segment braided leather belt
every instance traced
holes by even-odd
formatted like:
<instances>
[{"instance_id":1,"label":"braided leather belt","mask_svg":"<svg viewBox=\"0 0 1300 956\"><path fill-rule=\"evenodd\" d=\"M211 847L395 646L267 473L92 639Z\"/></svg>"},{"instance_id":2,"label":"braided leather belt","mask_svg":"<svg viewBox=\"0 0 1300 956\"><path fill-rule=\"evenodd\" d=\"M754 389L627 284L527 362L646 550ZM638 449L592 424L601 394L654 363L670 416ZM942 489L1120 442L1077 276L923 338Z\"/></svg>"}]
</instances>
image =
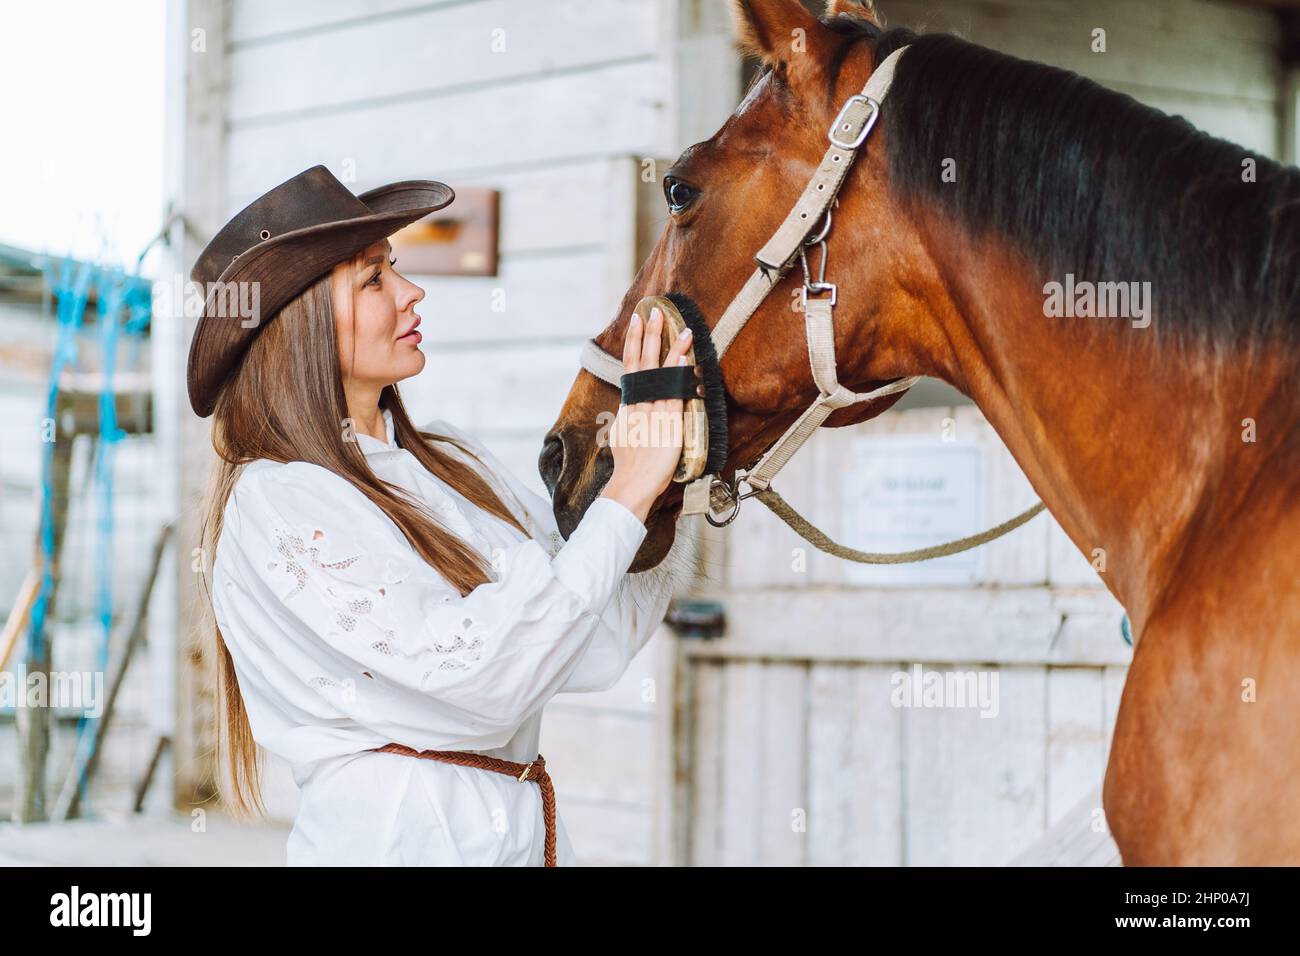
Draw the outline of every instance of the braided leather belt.
<instances>
[{"instance_id":1,"label":"braided leather belt","mask_svg":"<svg viewBox=\"0 0 1300 956\"><path fill-rule=\"evenodd\" d=\"M555 794L551 779L545 768L545 760L541 754L533 761L524 763L468 752L427 750L421 751L396 743L390 743L380 747L367 749L377 752L397 753L507 774L522 782L530 780L538 784L541 791L545 832L544 867L556 867Z\"/></svg>"}]
</instances>

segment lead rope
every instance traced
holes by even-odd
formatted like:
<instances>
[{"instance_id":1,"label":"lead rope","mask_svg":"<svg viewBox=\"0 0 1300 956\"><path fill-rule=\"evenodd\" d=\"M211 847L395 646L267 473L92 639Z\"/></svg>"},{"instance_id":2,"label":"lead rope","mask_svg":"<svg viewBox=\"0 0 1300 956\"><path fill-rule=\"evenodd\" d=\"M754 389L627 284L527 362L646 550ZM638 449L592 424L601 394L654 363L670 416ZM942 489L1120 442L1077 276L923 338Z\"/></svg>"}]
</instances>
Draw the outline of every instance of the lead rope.
<instances>
[{"instance_id":1,"label":"lead rope","mask_svg":"<svg viewBox=\"0 0 1300 956\"><path fill-rule=\"evenodd\" d=\"M396 743L390 743L380 747L369 749L373 751L396 753L508 774L521 782L531 780L538 784L541 793L545 831L544 867L557 867L555 818L556 814L554 786L545 768L545 760L540 754L533 762L522 763L470 752L428 750L421 751Z\"/></svg>"},{"instance_id":2,"label":"lead rope","mask_svg":"<svg viewBox=\"0 0 1300 956\"><path fill-rule=\"evenodd\" d=\"M865 564L884 565L908 563L933 559L966 551L994 540L1016 529L1045 509L1045 505L1040 501L1022 513L994 527L974 535L957 539L946 543L903 552L866 552L838 544L801 516L771 487L753 492L758 499L800 536L820 550L839 558Z\"/></svg>"},{"instance_id":3,"label":"lead rope","mask_svg":"<svg viewBox=\"0 0 1300 956\"><path fill-rule=\"evenodd\" d=\"M868 564L899 564L928 560L962 552L996 539L1019 527L1045 508L1041 501L1019 515L983 532L938 545L897 553L866 552L838 544L801 516L771 486L772 479L835 409L883 397L909 388L915 379L903 379L864 393L855 393L838 382L834 344L833 303L825 299L808 298L805 294L804 305L806 331L813 376L820 392L819 397L758 462L742 476L737 476L730 487L719 480L710 481L709 498L701 507L711 525L724 526L735 519L744 498L755 496L805 540L824 552L854 562ZM711 507L716 503L720 507L731 505L731 513L722 521L714 520ZM738 483L748 484L751 490L739 494ZM822 277L817 285L826 285ZM822 267L826 262L823 250Z\"/></svg>"}]
</instances>

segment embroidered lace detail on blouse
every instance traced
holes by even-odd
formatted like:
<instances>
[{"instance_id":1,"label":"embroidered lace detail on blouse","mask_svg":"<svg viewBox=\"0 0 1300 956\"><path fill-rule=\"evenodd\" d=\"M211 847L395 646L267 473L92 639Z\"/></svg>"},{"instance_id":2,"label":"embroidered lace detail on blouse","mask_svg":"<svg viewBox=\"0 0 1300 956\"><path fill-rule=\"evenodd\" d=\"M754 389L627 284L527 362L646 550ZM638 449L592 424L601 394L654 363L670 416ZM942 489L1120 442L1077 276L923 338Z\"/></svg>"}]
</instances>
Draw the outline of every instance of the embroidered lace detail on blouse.
<instances>
[{"instance_id":1,"label":"embroidered lace detail on blouse","mask_svg":"<svg viewBox=\"0 0 1300 956\"><path fill-rule=\"evenodd\" d=\"M344 541L335 549L333 537L318 527L309 530L292 528L278 521L273 528L276 552L283 557L282 570L292 578L293 586L284 596L286 600L300 593L306 588L313 569L334 572L354 567L364 556L353 542ZM387 595L389 586L400 585L410 574L409 564L389 555L384 560L380 581L373 594L363 593L364 582L347 581L357 589L349 590L337 574L322 582L321 592L331 600L332 622L344 633L355 633L360 617L371 615ZM465 614L447 635L433 634L429 646L437 653L448 657L438 664L440 670L466 670L480 658L487 627ZM384 627L382 640L371 641L370 648L388 657L398 656L393 644L395 629ZM324 677L314 677L309 683L317 687L338 687L337 681ZM452 593L441 594L441 604L451 602ZM275 570L278 563L269 561L268 570Z\"/></svg>"}]
</instances>

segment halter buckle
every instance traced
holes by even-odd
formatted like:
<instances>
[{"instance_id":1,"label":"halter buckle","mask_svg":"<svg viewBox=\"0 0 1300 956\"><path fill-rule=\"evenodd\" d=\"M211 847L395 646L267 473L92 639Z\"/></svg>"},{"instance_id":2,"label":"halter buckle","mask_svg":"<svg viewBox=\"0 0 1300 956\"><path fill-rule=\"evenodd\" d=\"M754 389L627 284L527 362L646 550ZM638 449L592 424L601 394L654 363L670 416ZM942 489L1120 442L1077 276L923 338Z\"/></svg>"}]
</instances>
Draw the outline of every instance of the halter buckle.
<instances>
[{"instance_id":1,"label":"halter buckle","mask_svg":"<svg viewBox=\"0 0 1300 956\"><path fill-rule=\"evenodd\" d=\"M815 282L811 283L805 283L801 291L801 305L806 309L809 292L817 293L830 291L830 304L832 307L836 304L837 294L837 287L835 283L825 282Z\"/></svg>"},{"instance_id":2,"label":"halter buckle","mask_svg":"<svg viewBox=\"0 0 1300 956\"><path fill-rule=\"evenodd\" d=\"M847 99L828 131L828 138L831 144L844 150L856 150L865 140L879 116L881 106L873 99L863 94L854 94ZM847 115L854 104L859 102L868 105L869 111L864 118L862 127L851 142L839 139L837 133L851 131L854 127Z\"/></svg>"}]
</instances>

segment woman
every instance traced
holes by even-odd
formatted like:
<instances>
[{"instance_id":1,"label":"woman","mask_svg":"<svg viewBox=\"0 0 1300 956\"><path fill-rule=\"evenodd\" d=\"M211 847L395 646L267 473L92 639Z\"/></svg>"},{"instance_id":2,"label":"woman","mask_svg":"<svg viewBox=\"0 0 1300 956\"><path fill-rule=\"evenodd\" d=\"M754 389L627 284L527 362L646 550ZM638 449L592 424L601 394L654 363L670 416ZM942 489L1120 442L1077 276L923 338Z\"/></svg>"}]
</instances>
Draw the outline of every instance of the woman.
<instances>
[{"instance_id":1,"label":"woman","mask_svg":"<svg viewBox=\"0 0 1300 956\"><path fill-rule=\"evenodd\" d=\"M203 528L203 554L214 554L210 595L216 630L219 753L227 762L232 804L241 812L260 809L258 745L290 762L302 796L287 848L289 865L361 864L572 865L575 861L538 748L541 710L553 694L611 687L662 620L672 587L665 573L624 576L645 535L648 509L670 480L682 446L634 447L611 438L614 475L565 543L547 501L524 485L475 439L441 418L415 429L394 384L423 370L417 306L424 292L397 272L386 236L453 200L452 190L431 180L396 183L355 196L319 165L274 188L235 216L200 254L191 276L209 291L190 351L188 388L196 414L212 417L217 464ZM628 371L659 367L661 319L628 332L623 361ZM637 403L631 414L682 415L681 400ZM674 343L664 363L685 363L688 337ZM629 409L622 405L610 435L623 436Z\"/></svg>"}]
</instances>

